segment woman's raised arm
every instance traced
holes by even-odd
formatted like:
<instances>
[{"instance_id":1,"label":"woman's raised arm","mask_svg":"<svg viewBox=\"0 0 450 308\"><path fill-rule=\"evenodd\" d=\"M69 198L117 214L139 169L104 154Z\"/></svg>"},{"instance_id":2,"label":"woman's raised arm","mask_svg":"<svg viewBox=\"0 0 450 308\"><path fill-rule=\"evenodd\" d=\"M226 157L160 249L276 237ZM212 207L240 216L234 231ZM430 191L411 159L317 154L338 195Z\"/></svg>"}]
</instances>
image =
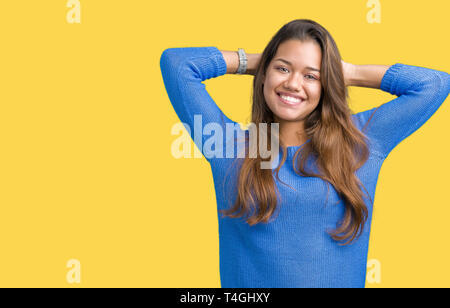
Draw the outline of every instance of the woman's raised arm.
<instances>
[{"instance_id":1,"label":"woman's raised arm","mask_svg":"<svg viewBox=\"0 0 450 308\"><path fill-rule=\"evenodd\" d=\"M366 87L380 89L382 79L386 72L390 66L384 65L358 65L347 63L342 61L343 66L344 76L346 86Z\"/></svg>"},{"instance_id":2,"label":"woman's raised arm","mask_svg":"<svg viewBox=\"0 0 450 308\"><path fill-rule=\"evenodd\" d=\"M209 163L214 158L219 158L218 156L224 155L222 146L225 140L224 132L226 131L226 124L229 123L236 127L236 123L227 117L209 94L203 81L226 74L227 64L222 54L217 47L209 46L211 47L196 47L170 48L163 51L160 60L160 66L164 84L169 98L176 113L198 148ZM213 152L212 147L210 143L206 143L212 134L218 141Z\"/></svg>"},{"instance_id":3,"label":"woman's raised arm","mask_svg":"<svg viewBox=\"0 0 450 308\"><path fill-rule=\"evenodd\" d=\"M239 57L237 51L230 51L220 50L224 58L227 65L227 68L226 73L229 74L234 74L237 72L239 64ZM258 53L256 54L251 54L247 53L247 71L244 73L250 75L255 75L257 67L259 63L261 56L262 55Z\"/></svg>"},{"instance_id":4,"label":"woman's raised arm","mask_svg":"<svg viewBox=\"0 0 450 308\"><path fill-rule=\"evenodd\" d=\"M376 88L380 89L398 97L377 107L354 115L362 125L368 124L366 134L374 143L374 149L384 159L399 143L417 130L435 113L450 93L450 75L445 72L427 68L397 63L389 67L373 65L359 66L359 72L352 76L352 85L357 85Z\"/></svg>"}]
</instances>

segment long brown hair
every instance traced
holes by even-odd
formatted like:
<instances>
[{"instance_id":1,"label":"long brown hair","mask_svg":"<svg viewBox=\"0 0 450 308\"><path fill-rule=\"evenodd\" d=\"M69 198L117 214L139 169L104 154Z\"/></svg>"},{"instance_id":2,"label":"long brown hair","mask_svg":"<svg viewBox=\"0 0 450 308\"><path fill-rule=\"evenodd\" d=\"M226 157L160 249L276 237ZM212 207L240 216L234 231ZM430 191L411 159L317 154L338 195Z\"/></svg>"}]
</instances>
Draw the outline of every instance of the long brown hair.
<instances>
[{"instance_id":1,"label":"long brown hair","mask_svg":"<svg viewBox=\"0 0 450 308\"><path fill-rule=\"evenodd\" d=\"M309 141L296 151L293 160L293 168L298 175L306 177L317 177L333 185L345 205L345 213L343 219L337 223L337 228L329 233L333 239L340 242L345 241L342 245L347 245L361 234L369 212L364 202L359 180L354 173L368 160L369 152L364 133L354 126L351 116L351 111L347 102L348 92L345 85L340 54L335 42L327 30L313 20L297 19L286 24L276 33L264 50L253 82L253 100L251 118L253 123L274 123L274 115L268 107L263 94L264 75L280 44L291 39L296 39L302 42L312 40L318 44L322 51L321 79L322 91L318 106L305 119L304 128ZM260 163L267 160L257 155L256 159L245 156L242 162L237 183L237 200L231 208L219 211L226 217L237 218L245 215L249 216L246 221L250 226L262 222L267 223L276 210L278 192L271 169L261 169ZM319 173L305 171L305 163L310 155L314 157ZM287 147L280 141L283 155L276 171L277 180L279 170L286 160ZM271 139L270 129L267 129L267 139Z\"/></svg>"}]
</instances>

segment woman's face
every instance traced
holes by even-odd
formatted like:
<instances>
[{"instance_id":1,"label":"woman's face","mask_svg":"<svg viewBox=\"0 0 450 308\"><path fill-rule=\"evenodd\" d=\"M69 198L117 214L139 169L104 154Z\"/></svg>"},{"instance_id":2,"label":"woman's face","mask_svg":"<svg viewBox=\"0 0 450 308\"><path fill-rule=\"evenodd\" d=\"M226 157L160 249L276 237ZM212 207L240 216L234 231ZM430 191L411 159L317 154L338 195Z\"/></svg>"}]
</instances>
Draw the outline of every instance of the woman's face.
<instances>
[{"instance_id":1,"label":"woman's face","mask_svg":"<svg viewBox=\"0 0 450 308\"><path fill-rule=\"evenodd\" d=\"M298 40L293 39L284 42L280 44L274 57L267 68L264 78L264 95L267 105L273 113L276 122L291 121L303 121L317 106L320 100L322 85L321 87L320 74L322 53L319 45L313 41L302 42Z\"/></svg>"}]
</instances>

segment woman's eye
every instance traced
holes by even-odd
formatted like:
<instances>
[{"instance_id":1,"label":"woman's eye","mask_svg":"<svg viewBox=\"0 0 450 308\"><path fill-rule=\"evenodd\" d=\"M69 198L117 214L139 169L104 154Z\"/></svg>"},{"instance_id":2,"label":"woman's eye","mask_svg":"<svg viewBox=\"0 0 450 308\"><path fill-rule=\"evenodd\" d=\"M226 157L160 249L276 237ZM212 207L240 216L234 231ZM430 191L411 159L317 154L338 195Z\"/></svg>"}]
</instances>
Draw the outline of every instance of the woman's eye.
<instances>
[{"instance_id":1,"label":"woman's eye","mask_svg":"<svg viewBox=\"0 0 450 308\"><path fill-rule=\"evenodd\" d=\"M311 75L307 75L305 76L309 78L307 79L317 80L317 78L315 76Z\"/></svg>"},{"instance_id":2,"label":"woman's eye","mask_svg":"<svg viewBox=\"0 0 450 308\"><path fill-rule=\"evenodd\" d=\"M289 70L284 67L276 67L276 69L282 72L289 72ZM318 78L317 78L313 75L310 74L306 75L306 78L312 80L318 80Z\"/></svg>"},{"instance_id":3,"label":"woman's eye","mask_svg":"<svg viewBox=\"0 0 450 308\"><path fill-rule=\"evenodd\" d=\"M283 70L288 71L286 68L282 67L277 67L278 70L282 71Z\"/></svg>"}]
</instances>

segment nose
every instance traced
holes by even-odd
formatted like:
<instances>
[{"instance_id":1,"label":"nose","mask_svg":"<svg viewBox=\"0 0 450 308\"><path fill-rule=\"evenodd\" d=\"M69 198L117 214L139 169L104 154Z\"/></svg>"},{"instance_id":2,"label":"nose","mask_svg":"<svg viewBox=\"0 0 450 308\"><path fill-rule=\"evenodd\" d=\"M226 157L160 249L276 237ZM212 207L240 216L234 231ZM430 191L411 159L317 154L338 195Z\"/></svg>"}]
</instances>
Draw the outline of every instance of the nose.
<instances>
[{"instance_id":1,"label":"nose","mask_svg":"<svg viewBox=\"0 0 450 308\"><path fill-rule=\"evenodd\" d=\"M286 88L293 92L300 92L303 87L303 79L301 75L302 74L291 74L287 80L286 81L284 85Z\"/></svg>"}]
</instances>

